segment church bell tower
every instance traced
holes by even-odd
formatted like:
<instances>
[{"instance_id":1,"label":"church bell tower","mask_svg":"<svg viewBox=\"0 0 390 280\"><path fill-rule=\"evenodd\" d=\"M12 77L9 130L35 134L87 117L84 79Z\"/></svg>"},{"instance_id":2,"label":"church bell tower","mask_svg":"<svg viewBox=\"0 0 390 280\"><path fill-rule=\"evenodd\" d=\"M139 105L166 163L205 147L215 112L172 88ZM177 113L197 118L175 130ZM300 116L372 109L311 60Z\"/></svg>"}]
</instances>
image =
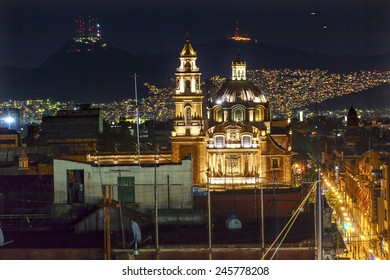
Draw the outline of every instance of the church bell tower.
<instances>
[{"instance_id":1,"label":"church bell tower","mask_svg":"<svg viewBox=\"0 0 390 280\"><path fill-rule=\"evenodd\" d=\"M188 33L186 36L186 42L179 56L180 64L175 73L176 83L176 87L174 95L175 110L174 129L171 134L172 146L172 158L174 162L180 162L184 157L192 156L194 167L194 181L196 182L200 172L202 159L204 160L206 156L206 149L204 143L204 123L202 110L203 96L201 89L200 79L201 75L199 68L196 64L197 54L194 50L190 42Z\"/></svg>"},{"instance_id":2,"label":"church bell tower","mask_svg":"<svg viewBox=\"0 0 390 280\"><path fill-rule=\"evenodd\" d=\"M202 110L202 104L203 96L200 87L200 78L201 74L196 64L197 54L194 50L189 40L189 36L187 34L184 47L179 56L180 61L180 65L177 69L175 76L176 76L176 88L174 97L175 103L175 118L174 127L176 136L198 136L202 134L203 127Z\"/></svg>"}]
</instances>

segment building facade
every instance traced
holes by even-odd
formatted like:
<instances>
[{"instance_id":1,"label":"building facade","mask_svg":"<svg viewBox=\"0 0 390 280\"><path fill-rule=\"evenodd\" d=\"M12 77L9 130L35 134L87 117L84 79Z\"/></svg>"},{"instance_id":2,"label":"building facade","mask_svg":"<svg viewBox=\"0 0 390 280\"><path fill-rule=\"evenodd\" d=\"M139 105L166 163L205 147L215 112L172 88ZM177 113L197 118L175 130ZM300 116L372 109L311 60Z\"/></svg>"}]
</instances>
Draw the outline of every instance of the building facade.
<instances>
[{"instance_id":1,"label":"building facade","mask_svg":"<svg viewBox=\"0 0 390 280\"><path fill-rule=\"evenodd\" d=\"M71 154L83 154L96 151L98 134L103 131L103 118L101 109L95 109L87 106L83 106L74 110L62 110L58 111L56 116L43 116L41 129L38 141L40 145L49 146L63 147Z\"/></svg>"},{"instance_id":2,"label":"building facade","mask_svg":"<svg viewBox=\"0 0 390 280\"><path fill-rule=\"evenodd\" d=\"M185 160L180 164L168 164L152 166L106 164L86 163L64 160L54 160L54 203L63 204L72 204L76 203L97 204L101 202L103 197L103 187L107 186L111 186L113 190L112 194L112 198L116 201L120 202L129 207L145 213L149 210L155 208L155 185L157 190L157 203L159 208L164 209L171 209L192 208L192 164L190 160Z\"/></svg>"},{"instance_id":3,"label":"building facade","mask_svg":"<svg viewBox=\"0 0 390 280\"><path fill-rule=\"evenodd\" d=\"M271 184L289 187L291 182L291 136L288 121L272 122L271 117L271 107L263 92L246 79L246 62L239 57L232 63L232 77L225 82L219 90L212 94L205 101L200 86L200 70L196 64L197 54L193 49L188 37L179 58L180 65L176 73L176 88L174 96L175 104L175 120L171 138L172 142L172 159L177 162L190 155L193 159L194 165L193 175L195 184L204 187L208 185L212 190L246 189L254 188L261 184Z\"/></svg>"},{"instance_id":4,"label":"building facade","mask_svg":"<svg viewBox=\"0 0 390 280\"><path fill-rule=\"evenodd\" d=\"M346 233L347 241L353 244L352 248L357 257L369 259L370 258L390 259L389 250L389 192L389 154L387 153L371 150L366 152L357 158L345 160L345 174L342 174L343 184L340 184L341 197L340 198L338 208L342 209L343 214L340 218L344 229Z\"/></svg>"},{"instance_id":5,"label":"building facade","mask_svg":"<svg viewBox=\"0 0 390 280\"><path fill-rule=\"evenodd\" d=\"M20 133L15 130L10 129L6 128L0 128L0 148L17 148L22 146L21 137Z\"/></svg>"}]
</instances>

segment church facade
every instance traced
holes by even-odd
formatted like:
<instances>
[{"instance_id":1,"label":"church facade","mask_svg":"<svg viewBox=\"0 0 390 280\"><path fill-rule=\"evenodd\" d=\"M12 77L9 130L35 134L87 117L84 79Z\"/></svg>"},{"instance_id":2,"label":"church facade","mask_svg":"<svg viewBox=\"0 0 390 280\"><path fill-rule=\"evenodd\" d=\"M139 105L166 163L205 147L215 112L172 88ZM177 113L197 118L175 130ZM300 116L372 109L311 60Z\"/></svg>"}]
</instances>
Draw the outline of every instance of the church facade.
<instances>
[{"instance_id":1,"label":"church facade","mask_svg":"<svg viewBox=\"0 0 390 280\"><path fill-rule=\"evenodd\" d=\"M203 188L209 187L213 190L250 189L257 188L261 185L272 185L280 187L290 187L291 181L291 162L292 158L291 143L291 133L288 120L272 121L271 116L271 107L263 92L246 78L246 62L239 57L231 64L232 74L231 79L227 79L216 93L205 96L201 89L201 75L200 68L196 65L197 55L187 37L186 42L179 56L180 64L176 71L176 89L174 94L175 108L174 128L171 134L172 148L172 161L178 162L187 157L191 156L193 163L193 172L194 184Z\"/></svg>"}]
</instances>

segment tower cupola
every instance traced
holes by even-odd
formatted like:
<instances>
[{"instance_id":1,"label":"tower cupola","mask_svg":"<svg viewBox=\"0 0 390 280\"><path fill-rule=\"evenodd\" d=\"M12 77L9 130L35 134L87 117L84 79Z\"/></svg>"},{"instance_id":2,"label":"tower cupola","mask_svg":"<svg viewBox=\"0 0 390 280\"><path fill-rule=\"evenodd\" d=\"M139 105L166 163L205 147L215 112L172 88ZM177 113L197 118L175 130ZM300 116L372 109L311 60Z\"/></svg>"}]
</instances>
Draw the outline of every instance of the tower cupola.
<instances>
[{"instance_id":1,"label":"tower cupola","mask_svg":"<svg viewBox=\"0 0 390 280\"><path fill-rule=\"evenodd\" d=\"M240 59L240 54L238 54L238 56L236 60L232 62L232 80L246 80L246 62Z\"/></svg>"}]
</instances>

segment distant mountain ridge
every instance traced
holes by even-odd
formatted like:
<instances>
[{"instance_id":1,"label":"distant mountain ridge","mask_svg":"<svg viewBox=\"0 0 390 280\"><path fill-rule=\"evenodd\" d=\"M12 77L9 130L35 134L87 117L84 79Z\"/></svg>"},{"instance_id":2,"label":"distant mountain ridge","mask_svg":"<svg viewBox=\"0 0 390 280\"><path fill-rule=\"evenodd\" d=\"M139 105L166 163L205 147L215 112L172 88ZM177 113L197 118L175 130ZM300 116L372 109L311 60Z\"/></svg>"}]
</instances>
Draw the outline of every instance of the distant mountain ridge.
<instances>
[{"instance_id":1,"label":"distant mountain ridge","mask_svg":"<svg viewBox=\"0 0 390 280\"><path fill-rule=\"evenodd\" d=\"M390 84L384 84L379 86L368 89L364 91L345 95L324 101L318 104L318 109L323 111L328 110L340 110L348 108L352 106L359 109L379 109L390 108ZM308 108L315 109L315 105L312 105Z\"/></svg>"},{"instance_id":2,"label":"distant mountain ridge","mask_svg":"<svg viewBox=\"0 0 390 280\"><path fill-rule=\"evenodd\" d=\"M89 52L68 52L69 45L65 44L61 49L49 57L38 67L29 70L11 71L3 66L0 70L3 93L0 97L3 101L9 99L19 100L51 98L56 101L73 101L87 103L96 103L118 101L128 98L134 98L134 73L138 74L137 83L139 97L145 97L148 91L142 84L146 82L162 87L173 86L173 79L179 63L179 54L183 46L178 46L176 51L160 53L143 53L135 55L113 47ZM361 57L357 56L344 56L338 57L309 53L294 49L275 46L259 42L239 43L225 39L221 39L202 44L192 44L198 55L197 63L202 73L202 80L218 75L225 77L230 77L231 63L239 53L242 59L246 60L248 69L286 69L307 69L320 68L339 73L363 70L390 70L390 53L378 56Z\"/></svg>"}]
</instances>

